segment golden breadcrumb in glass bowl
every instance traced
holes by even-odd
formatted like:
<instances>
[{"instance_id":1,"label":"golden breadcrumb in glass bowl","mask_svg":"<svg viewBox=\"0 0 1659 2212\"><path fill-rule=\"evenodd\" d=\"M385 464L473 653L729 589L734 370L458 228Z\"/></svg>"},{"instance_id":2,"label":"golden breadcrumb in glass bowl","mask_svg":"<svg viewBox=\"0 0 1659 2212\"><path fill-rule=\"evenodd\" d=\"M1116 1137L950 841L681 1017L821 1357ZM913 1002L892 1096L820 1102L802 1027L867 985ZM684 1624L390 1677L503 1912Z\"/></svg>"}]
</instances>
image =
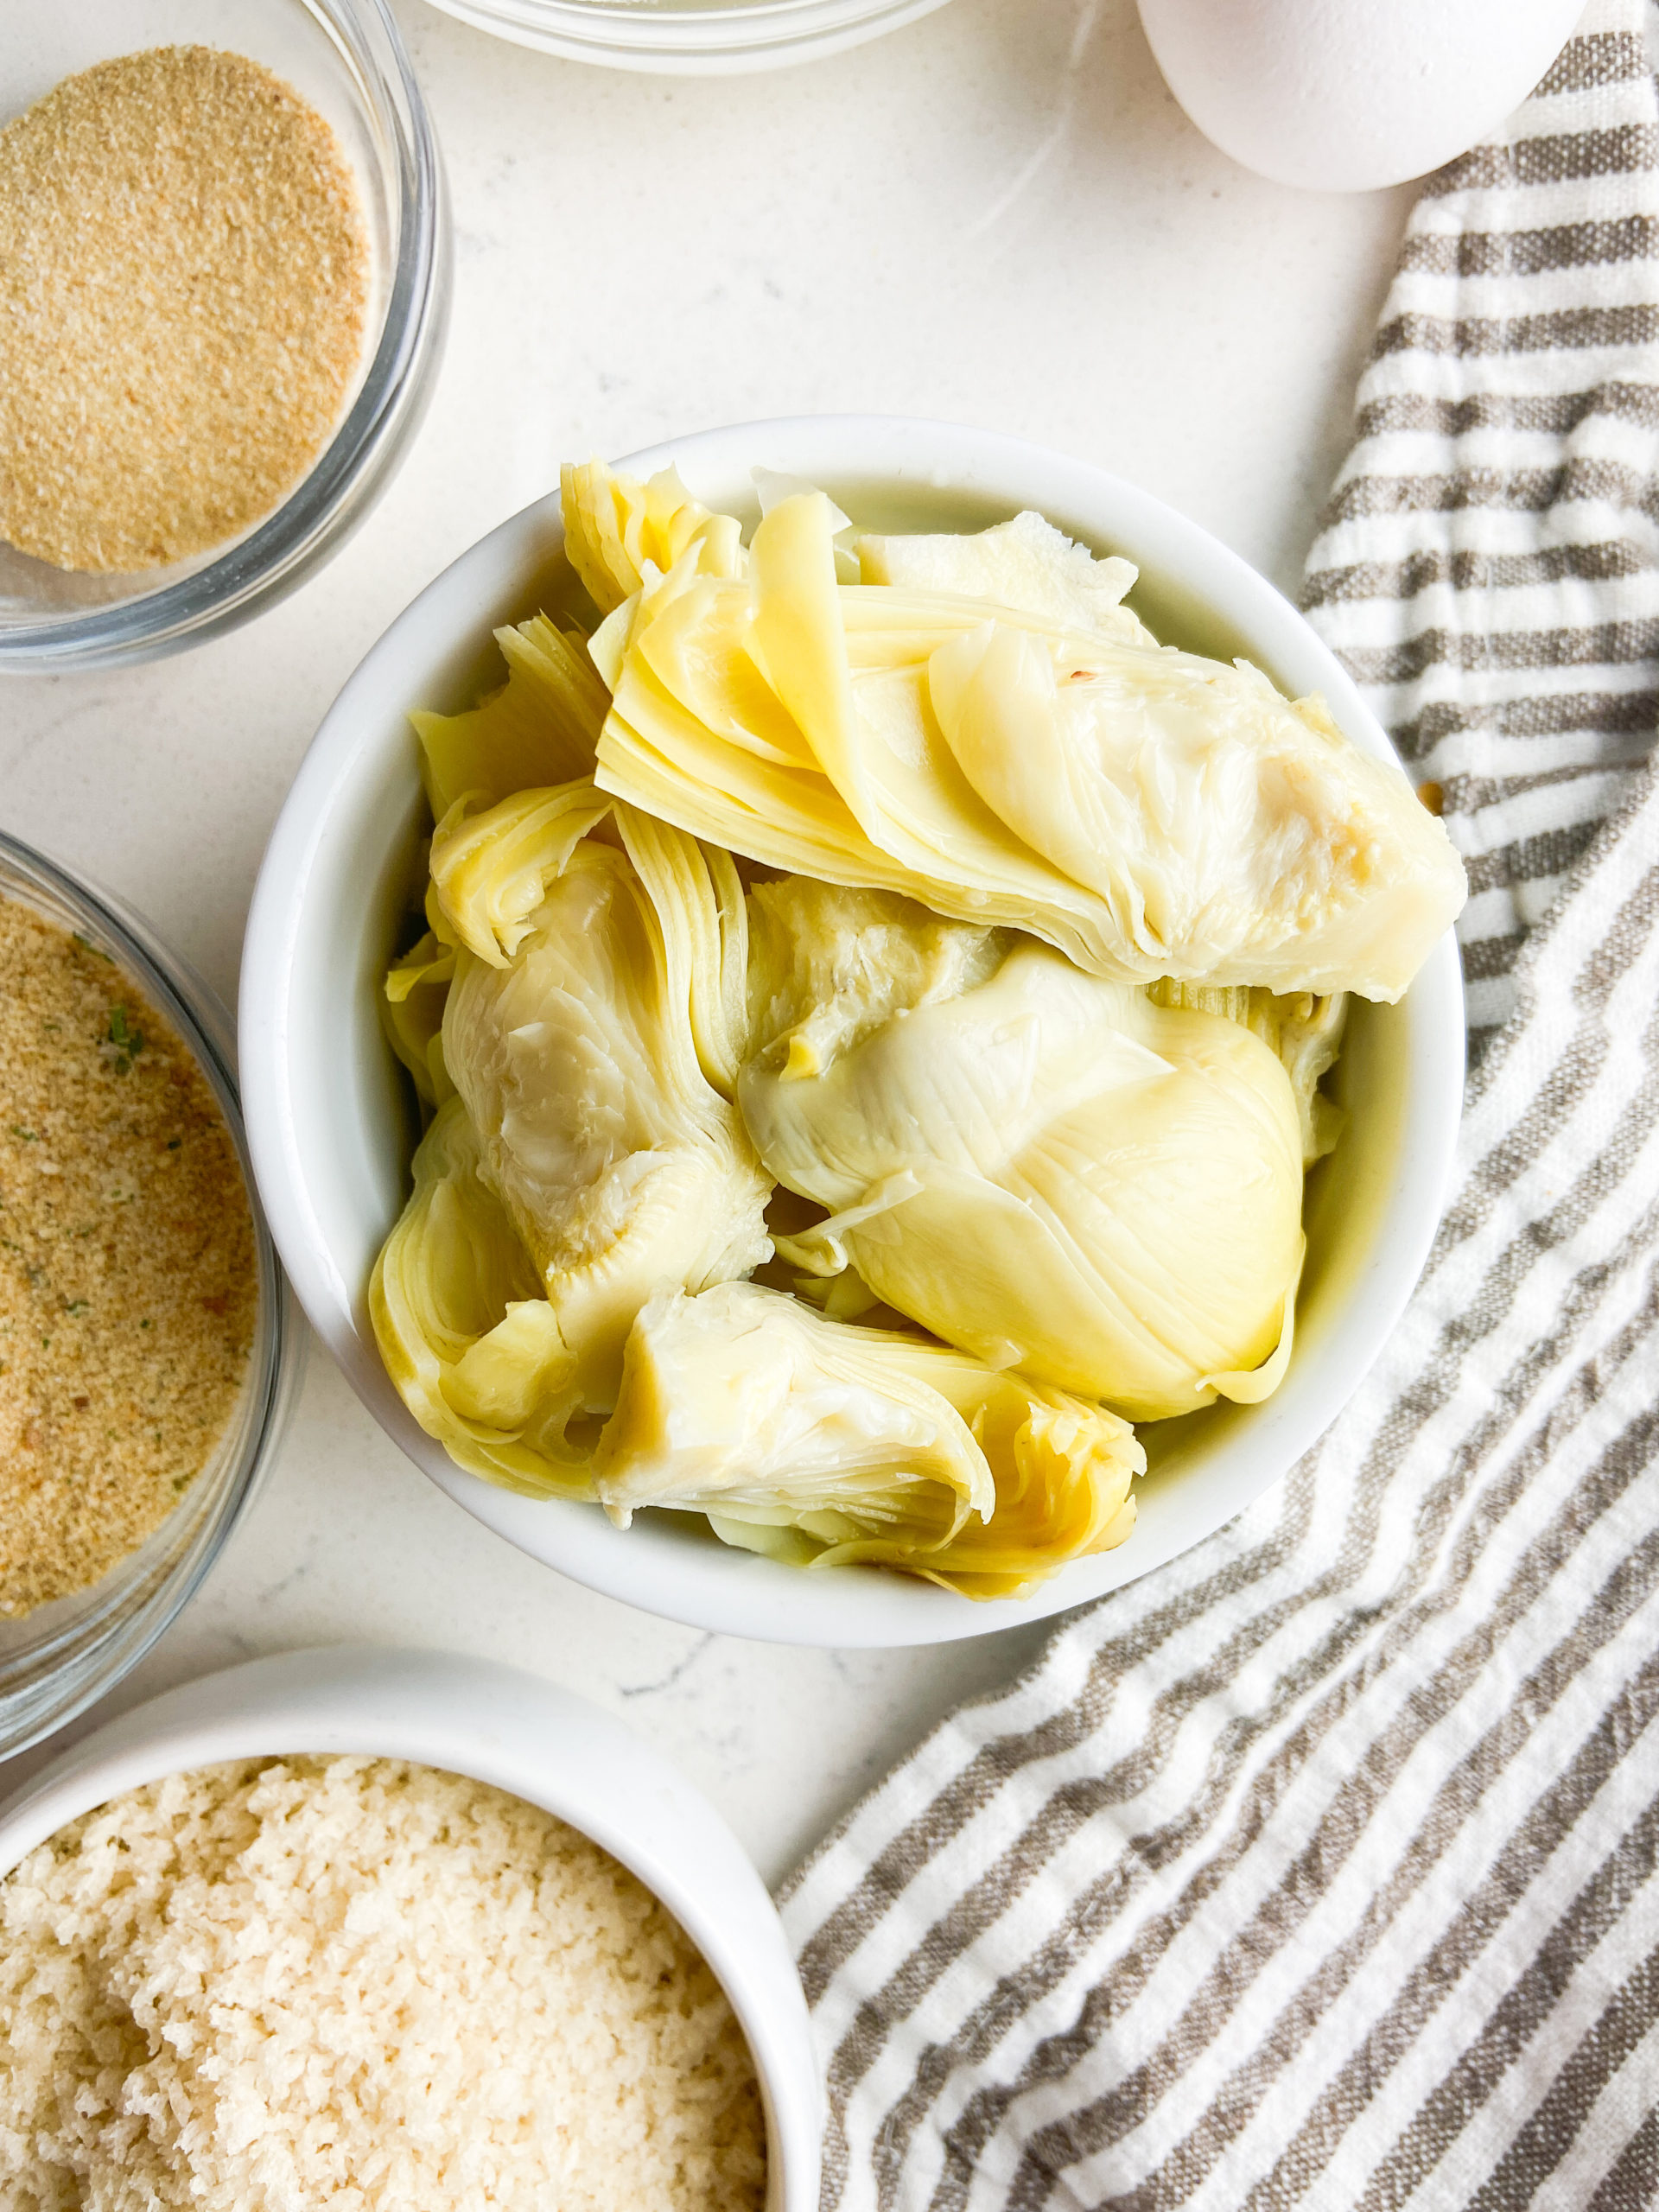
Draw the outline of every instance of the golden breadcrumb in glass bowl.
<instances>
[{"instance_id":1,"label":"golden breadcrumb in glass bowl","mask_svg":"<svg viewBox=\"0 0 1659 2212\"><path fill-rule=\"evenodd\" d=\"M207 1572L269 1459L291 1390L297 1347L284 1285L251 1188L226 1017L204 984L130 916L18 842L0 832L0 1758L25 1747L103 1694L149 1649Z\"/></svg>"},{"instance_id":2,"label":"golden breadcrumb in glass bowl","mask_svg":"<svg viewBox=\"0 0 1659 2212\"><path fill-rule=\"evenodd\" d=\"M160 1526L211 1458L245 1382L257 1307L252 1215L231 1135L207 1082L186 1046L135 982L101 950L15 899L0 896L0 1615L15 1618L94 1585Z\"/></svg>"},{"instance_id":3,"label":"golden breadcrumb in glass bowl","mask_svg":"<svg viewBox=\"0 0 1659 2212\"><path fill-rule=\"evenodd\" d=\"M314 463L344 410L363 353L371 265L366 226L353 171L328 122L271 71L245 56L200 45L121 54L67 79L0 133L0 540L61 570L119 573L162 567L213 549L266 516Z\"/></svg>"},{"instance_id":4,"label":"golden breadcrumb in glass bowl","mask_svg":"<svg viewBox=\"0 0 1659 2212\"><path fill-rule=\"evenodd\" d=\"M385 0L256 0L229 11L215 0L161 0L137 14L125 0L9 0L0 109L0 671L111 664L156 657L233 626L301 582L336 550L386 487L423 413L440 356L449 302L448 219L439 156L423 99Z\"/></svg>"}]
</instances>

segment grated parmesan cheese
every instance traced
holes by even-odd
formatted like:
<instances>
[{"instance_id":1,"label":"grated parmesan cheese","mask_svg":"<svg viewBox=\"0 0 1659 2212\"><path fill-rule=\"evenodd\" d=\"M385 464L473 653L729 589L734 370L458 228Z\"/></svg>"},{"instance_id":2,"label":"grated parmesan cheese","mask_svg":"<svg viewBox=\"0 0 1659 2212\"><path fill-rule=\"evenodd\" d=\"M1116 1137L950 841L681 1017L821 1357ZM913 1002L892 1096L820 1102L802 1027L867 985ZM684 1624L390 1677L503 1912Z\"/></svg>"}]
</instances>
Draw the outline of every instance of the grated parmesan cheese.
<instances>
[{"instance_id":1,"label":"grated parmesan cheese","mask_svg":"<svg viewBox=\"0 0 1659 2212\"><path fill-rule=\"evenodd\" d=\"M757 2085L743 2036L710 1969L658 1900L592 1841L537 1808L480 1783L397 1761L345 1757L244 1762L173 1777L118 1799L61 1831L0 1883L0 2200L10 2212L758 2212L765 2190L764 2132Z\"/></svg>"}]
</instances>

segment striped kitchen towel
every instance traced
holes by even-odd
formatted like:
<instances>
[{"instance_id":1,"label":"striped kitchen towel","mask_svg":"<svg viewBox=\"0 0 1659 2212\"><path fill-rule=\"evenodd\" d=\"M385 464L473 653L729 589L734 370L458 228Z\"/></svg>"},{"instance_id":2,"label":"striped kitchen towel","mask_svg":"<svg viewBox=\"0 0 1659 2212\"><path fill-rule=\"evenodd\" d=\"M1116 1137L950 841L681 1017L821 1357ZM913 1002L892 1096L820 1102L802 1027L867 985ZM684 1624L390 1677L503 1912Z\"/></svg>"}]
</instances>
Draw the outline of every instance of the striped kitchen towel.
<instances>
[{"instance_id":1,"label":"striped kitchen towel","mask_svg":"<svg viewBox=\"0 0 1659 2212\"><path fill-rule=\"evenodd\" d=\"M1518 949L1649 749L1659 697L1659 107L1654 86L1659 18L1641 0L1597 7L1504 137L1482 145L1430 181L1414 212L1358 402L1357 442L1338 480L1309 560L1302 604L1369 696L1416 778L1435 785L1470 873L1471 898L1460 925L1474 1058L1514 1003L1509 973Z\"/></svg>"},{"instance_id":2,"label":"striped kitchen towel","mask_svg":"<svg viewBox=\"0 0 1659 2212\"><path fill-rule=\"evenodd\" d=\"M1489 1039L1471 1086L1454 1198L1417 1296L1357 1399L1282 1484L1214 1539L1062 1626L1031 1673L950 1719L862 1803L787 1886L783 1904L814 2012L830 2093L824 2206L852 2211L1500 2212L1530 2205L1621 2212L1659 2203L1659 778L1647 755L1658 704L1659 125L1647 0L1600 6L1507 134L1433 180L1416 211L1361 399L1360 437L1310 561L1308 605L1444 804L1477 885L1465 941L1472 1020Z\"/></svg>"}]
</instances>

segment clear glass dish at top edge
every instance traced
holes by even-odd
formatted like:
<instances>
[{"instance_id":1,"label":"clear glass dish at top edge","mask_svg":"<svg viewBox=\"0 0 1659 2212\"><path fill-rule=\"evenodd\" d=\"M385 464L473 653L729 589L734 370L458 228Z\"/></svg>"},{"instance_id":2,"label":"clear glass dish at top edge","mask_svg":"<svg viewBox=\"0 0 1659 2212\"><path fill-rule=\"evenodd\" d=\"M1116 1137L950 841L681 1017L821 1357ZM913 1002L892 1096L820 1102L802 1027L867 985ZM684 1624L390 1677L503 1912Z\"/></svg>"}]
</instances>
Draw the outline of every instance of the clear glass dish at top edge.
<instances>
[{"instance_id":1,"label":"clear glass dish at top edge","mask_svg":"<svg viewBox=\"0 0 1659 2212\"><path fill-rule=\"evenodd\" d=\"M440 158L423 98L385 0L7 0L0 51L0 126L72 74L116 55L161 45L202 43L250 55L287 81L332 124L359 183L372 265L369 327L357 387L327 447L280 504L242 535L189 560L124 575L69 573L0 544L0 671L51 671L158 658L234 626L296 587L335 552L385 489L423 416L442 353L449 295L448 219Z\"/></svg>"},{"instance_id":2,"label":"clear glass dish at top edge","mask_svg":"<svg viewBox=\"0 0 1659 2212\"><path fill-rule=\"evenodd\" d=\"M235 1410L210 1460L187 1489L177 1508L143 1545L87 1590L53 1602L16 1620L0 1618L0 1760L10 1758L62 1726L111 1688L149 1650L200 1584L252 1495L275 1450L297 1382L303 1337L257 1196L242 1121L230 1019L204 981L161 944L143 918L88 887L32 849L0 830L0 893L83 937L137 982L191 1052L211 1087L235 1145L253 1221L259 1300L248 1373Z\"/></svg>"},{"instance_id":3,"label":"clear glass dish at top edge","mask_svg":"<svg viewBox=\"0 0 1659 2212\"><path fill-rule=\"evenodd\" d=\"M749 0L749 4L709 0L709 4L661 4L659 0L429 0L430 4L475 28L514 42L564 58L635 71L683 74L734 74L783 67L839 53L933 12L944 0Z\"/></svg>"}]
</instances>

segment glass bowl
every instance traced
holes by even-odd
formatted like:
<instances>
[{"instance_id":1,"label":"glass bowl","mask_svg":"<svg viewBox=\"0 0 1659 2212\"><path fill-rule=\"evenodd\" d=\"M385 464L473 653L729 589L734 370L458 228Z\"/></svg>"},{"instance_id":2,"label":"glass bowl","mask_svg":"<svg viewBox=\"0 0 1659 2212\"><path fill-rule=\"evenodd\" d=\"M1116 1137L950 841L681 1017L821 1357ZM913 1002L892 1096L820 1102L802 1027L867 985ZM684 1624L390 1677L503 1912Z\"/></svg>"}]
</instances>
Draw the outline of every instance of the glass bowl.
<instances>
[{"instance_id":1,"label":"glass bowl","mask_svg":"<svg viewBox=\"0 0 1659 2212\"><path fill-rule=\"evenodd\" d=\"M8 0L0 91L0 125L12 119L67 77L116 55L161 45L205 44L245 54L280 75L332 124L358 182L369 235L371 276L367 333L355 391L327 446L280 505L237 537L187 560L128 575L72 574L0 544L0 670L55 671L153 658L233 626L299 584L335 550L384 491L423 415L439 359L449 301L448 221L441 166L429 118L385 0Z\"/></svg>"},{"instance_id":2,"label":"glass bowl","mask_svg":"<svg viewBox=\"0 0 1659 2212\"><path fill-rule=\"evenodd\" d=\"M490 34L562 57L639 71L684 74L735 74L788 65L840 52L917 19L943 4L943 0L431 0L442 10Z\"/></svg>"},{"instance_id":3,"label":"glass bowl","mask_svg":"<svg viewBox=\"0 0 1659 2212\"><path fill-rule=\"evenodd\" d=\"M194 1055L218 1103L235 1146L253 1219L258 1301L248 1370L237 1405L211 1459L185 1491L177 1507L144 1543L88 1589L41 1606L19 1620L0 1617L0 1758L9 1758L56 1729L111 1688L148 1651L204 1579L270 1460L293 1394L302 1339L274 1247L257 1200L233 1069L233 1034L228 1017L204 982L162 946L141 918L79 883L36 852L0 830L0 895L26 906L84 938L134 980Z\"/></svg>"}]
</instances>

